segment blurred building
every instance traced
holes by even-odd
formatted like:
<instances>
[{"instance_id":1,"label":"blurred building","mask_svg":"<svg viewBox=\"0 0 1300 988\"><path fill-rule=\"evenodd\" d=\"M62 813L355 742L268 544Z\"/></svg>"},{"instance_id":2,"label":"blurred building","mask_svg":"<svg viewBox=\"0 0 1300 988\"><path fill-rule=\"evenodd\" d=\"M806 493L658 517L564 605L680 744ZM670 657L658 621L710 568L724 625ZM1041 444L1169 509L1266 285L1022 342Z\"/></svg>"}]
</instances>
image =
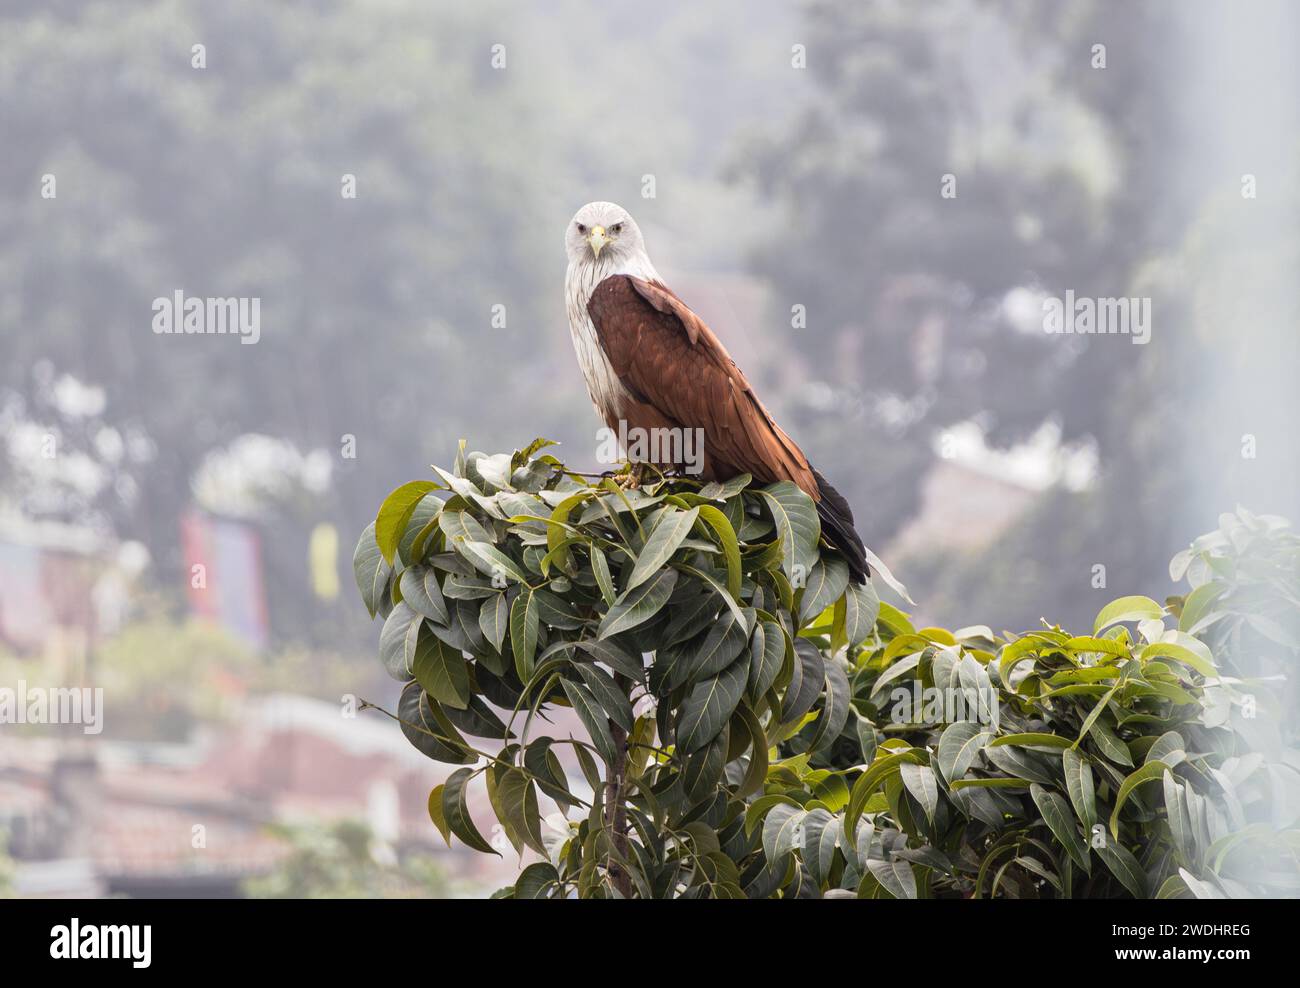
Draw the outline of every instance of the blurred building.
<instances>
[{"instance_id":1,"label":"blurred building","mask_svg":"<svg viewBox=\"0 0 1300 988\"><path fill-rule=\"evenodd\" d=\"M31 896L236 897L245 879L263 874L288 853L288 847L268 830L268 824L338 820L365 820L383 852L397 859L412 853L431 856L460 887L486 892L511 880L516 862L445 845L427 815L427 793L451 771L416 752L390 722L367 717L343 718L339 705L283 694L257 699L230 725L208 729L186 744L63 741L46 738L7 736L0 746L0 827L9 833L9 852L18 861L17 893ZM473 787L470 811L481 820L492 819L480 787Z\"/></svg>"},{"instance_id":2,"label":"blurred building","mask_svg":"<svg viewBox=\"0 0 1300 988\"><path fill-rule=\"evenodd\" d=\"M113 547L109 540L87 528L50 521L34 521L16 513L0 510L0 647L20 654L44 656L55 668L69 668L82 659L87 645L107 618L99 612L98 603L106 598L98 589Z\"/></svg>"}]
</instances>

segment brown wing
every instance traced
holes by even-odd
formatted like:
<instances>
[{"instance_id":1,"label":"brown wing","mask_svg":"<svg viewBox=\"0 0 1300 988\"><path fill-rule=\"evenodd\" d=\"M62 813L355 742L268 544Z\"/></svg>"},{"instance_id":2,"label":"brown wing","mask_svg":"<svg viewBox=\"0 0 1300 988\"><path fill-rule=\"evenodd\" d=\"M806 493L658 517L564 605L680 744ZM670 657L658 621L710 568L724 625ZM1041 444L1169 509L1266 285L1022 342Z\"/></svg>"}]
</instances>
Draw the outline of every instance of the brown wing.
<instances>
[{"instance_id":1,"label":"brown wing","mask_svg":"<svg viewBox=\"0 0 1300 988\"><path fill-rule=\"evenodd\" d=\"M790 479L815 500L822 498L812 470L802 451L776 424L718 338L700 318L664 285L618 274L600 282L588 303L588 311L611 367L636 400L681 427L703 429L709 473L721 479L739 473L749 473L764 483Z\"/></svg>"}]
</instances>

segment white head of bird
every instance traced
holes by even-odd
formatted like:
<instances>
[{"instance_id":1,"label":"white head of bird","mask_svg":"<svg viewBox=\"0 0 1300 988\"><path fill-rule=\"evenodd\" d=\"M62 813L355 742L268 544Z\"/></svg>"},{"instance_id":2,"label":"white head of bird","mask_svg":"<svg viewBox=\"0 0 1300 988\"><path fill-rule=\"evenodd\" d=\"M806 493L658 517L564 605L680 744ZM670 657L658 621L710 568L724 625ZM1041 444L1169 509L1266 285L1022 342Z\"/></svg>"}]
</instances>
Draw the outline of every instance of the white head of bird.
<instances>
[{"instance_id":1,"label":"white head of bird","mask_svg":"<svg viewBox=\"0 0 1300 988\"><path fill-rule=\"evenodd\" d=\"M577 211L567 227L565 240L567 257L571 266L590 266L603 268L610 273L638 268L649 264L640 228L625 209L612 202L597 201L586 204Z\"/></svg>"}]
</instances>

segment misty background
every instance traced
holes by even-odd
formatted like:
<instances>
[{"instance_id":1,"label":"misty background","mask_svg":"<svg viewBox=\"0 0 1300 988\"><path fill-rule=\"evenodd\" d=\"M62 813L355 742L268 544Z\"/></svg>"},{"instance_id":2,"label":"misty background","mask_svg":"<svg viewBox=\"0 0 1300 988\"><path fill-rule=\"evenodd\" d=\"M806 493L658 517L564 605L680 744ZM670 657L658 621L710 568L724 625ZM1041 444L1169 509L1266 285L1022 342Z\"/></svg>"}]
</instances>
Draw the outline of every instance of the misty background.
<instances>
[{"instance_id":1,"label":"misty background","mask_svg":"<svg viewBox=\"0 0 1300 988\"><path fill-rule=\"evenodd\" d=\"M421 804L439 767L407 759L391 724L338 717L341 695L392 700L351 575L351 548L388 490L469 448L498 453L546 435L575 469L595 469L596 421L572 351L563 305L564 225L583 202L614 199L635 215L664 279L716 329L778 420L853 505L863 539L909 587L920 623L1022 629L1047 620L1083 630L1114 596L1173 594L1167 560L1236 506L1300 519L1296 327L1300 306L1300 11L1281 0L1044 4L1021 0L905 2L514 3L9 0L0 14L0 683L83 684L106 690L103 734L0 724L0 820L16 864L0 870L0 889L65 894L478 894L495 876L435 839ZM185 295L261 298L261 339L153 333L153 300ZM1150 298L1151 340L1045 333L1043 299L1075 296Z\"/></svg>"}]
</instances>

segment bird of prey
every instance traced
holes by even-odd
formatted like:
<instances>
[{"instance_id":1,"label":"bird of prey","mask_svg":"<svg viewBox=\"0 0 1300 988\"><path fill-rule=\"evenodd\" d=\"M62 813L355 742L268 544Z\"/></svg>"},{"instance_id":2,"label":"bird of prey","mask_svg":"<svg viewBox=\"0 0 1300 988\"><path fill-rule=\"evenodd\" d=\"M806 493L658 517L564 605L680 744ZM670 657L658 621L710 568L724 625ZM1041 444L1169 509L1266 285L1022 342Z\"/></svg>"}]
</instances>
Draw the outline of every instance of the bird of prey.
<instances>
[{"instance_id":1,"label":"bird of prey","mask_svg":"<svg viewBox=\"0 0 1300 988\"><path fill-rule=\"evenodd\" d=\"M565 287L568 317L575 350L595 409L613 432L622 436L633 430L699 430L703 437L703 456L695 472L704 480L724 481L745 472L764 484L791 480L815 502L826 539L843 554L855 581L864 582L869 575L865 549L846 501L809 462L798 446L776 423L716 335L661 279L647 253L640 229L626 210L611 202L592 202L580 208L568 225L565 238L568 261ZM681 468L681 463L656 462L663 469Z\"/></svg>"}]
</instances>

